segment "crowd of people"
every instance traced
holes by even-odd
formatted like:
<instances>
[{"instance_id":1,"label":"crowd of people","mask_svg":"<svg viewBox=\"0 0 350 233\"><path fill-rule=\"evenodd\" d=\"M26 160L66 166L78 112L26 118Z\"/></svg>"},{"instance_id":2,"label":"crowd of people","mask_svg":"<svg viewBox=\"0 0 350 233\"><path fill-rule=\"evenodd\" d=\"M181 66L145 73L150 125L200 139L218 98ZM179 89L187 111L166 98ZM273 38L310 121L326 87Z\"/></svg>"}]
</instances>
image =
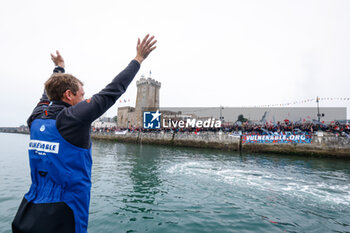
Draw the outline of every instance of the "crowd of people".
<instances>
[{"instance_id":1,"label":"crowd of people","mask_svg":"<svg viewBox=\"0 0 350 233\"><path fill-rule=\"evenodd\" d=\"M284 134L288 133L299 134L304 133L311 134L315 134L319 131L333 134L336 136L341 136L350 138L350 125L348 124L337 122L332 122L329 124L325 124L317 122L298 122L285 121L281 122L274 124L266 122L265 124L259 123L245 122L247 123L237 122L232 125L228 125L217 128L191 128L171 128L149 129L133 127L127 128L119 128L115 127L111 128L92 128L92 132L97 133L110 133L143 132L174 133L189 133L212 132L221 132L239 134L260 134L262 135L280 133Z\"/></svg>"}]
</instances>

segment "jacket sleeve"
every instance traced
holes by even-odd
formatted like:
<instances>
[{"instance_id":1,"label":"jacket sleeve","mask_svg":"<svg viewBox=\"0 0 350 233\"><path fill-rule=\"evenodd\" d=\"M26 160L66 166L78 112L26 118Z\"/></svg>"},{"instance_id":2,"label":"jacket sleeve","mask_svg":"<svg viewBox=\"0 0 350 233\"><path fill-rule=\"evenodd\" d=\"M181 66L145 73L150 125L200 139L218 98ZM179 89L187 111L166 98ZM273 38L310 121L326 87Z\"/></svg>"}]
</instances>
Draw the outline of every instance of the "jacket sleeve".
<instances>
[{"instance_id":1,"label":"jacket sleeve","mask_svg":"<svg viewBox=\"0 0 350 233\"><path fill-rule=\"evenodd\" d=\"M92 98L83 101L75 105L65 109L64 113L60 114L60 120L67 120L68 122L72 122L72 119L79 122L84 125L89 125L96 119L105 113L117 100L125 91L134 78L140 67L140 64L136 60L132 60L126 68L122 71L103 89L98 93L92 96Z\"/></svg>"}]
</instances>

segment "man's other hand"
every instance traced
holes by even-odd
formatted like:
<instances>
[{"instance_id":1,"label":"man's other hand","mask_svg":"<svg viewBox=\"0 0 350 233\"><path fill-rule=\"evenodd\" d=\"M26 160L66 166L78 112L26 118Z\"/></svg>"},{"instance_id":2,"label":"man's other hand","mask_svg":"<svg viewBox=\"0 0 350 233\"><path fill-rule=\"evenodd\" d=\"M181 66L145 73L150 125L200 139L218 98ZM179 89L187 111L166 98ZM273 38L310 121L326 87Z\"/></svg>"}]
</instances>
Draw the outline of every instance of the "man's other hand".
<instances>
[{"instance_id":1,"label":"man's other hand","mask_svg":"<svg viewBox=\"0 0 350 233\"><path fill-rule=\"evenodd\" d=\"M146 59L149 54L157 47L155 46L154 46L157 41L158 40L154 40L154 36L149 37L149 34L147 34L142 41L143 42L140 42L140 38L138 38L137 47L137 54L135 58L140 64L142 63L144 59Z\"/></svg>"},{"instance_id":2,"label":"man's other hand","mask_svg":"<svg viewBox=\"0 0 350 233\"><path fill-rule=\"evenodd\" d=\"M51 58L54 63L57 66L61 66L59 67L65 68L64 60L62 56L61 55L57 49L56 52L57 55L56 56L51 53Z\"/></svg>"}]
</instances>

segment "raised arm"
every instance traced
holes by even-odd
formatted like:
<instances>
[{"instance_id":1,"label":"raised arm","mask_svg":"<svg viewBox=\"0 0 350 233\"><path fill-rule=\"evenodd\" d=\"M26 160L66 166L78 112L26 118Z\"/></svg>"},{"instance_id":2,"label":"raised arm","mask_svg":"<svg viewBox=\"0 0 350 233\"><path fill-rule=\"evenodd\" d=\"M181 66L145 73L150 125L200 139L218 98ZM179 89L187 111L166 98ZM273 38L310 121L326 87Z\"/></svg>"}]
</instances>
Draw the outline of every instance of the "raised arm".
<instances>
[{"instance_id":1,"label":"raised arm","mask_svg":"<svg viewBox=\"0 0 350 233\"><path fill-rule=\"evenodd\" d=\"M89 124L102 115L109 109L126 90L129 85L132 81L139 69L141 64L156 47L154 45L158 41L154 40L154 36L150 37L148 34L142 41L138 39L136 48L137 52L135 59L130 62L128 66L113 79L106 87L89 99L81 102L73 106L66 109L63 118L67 117L71 119L73 118L77 120L82 124Z\"/></svg>"},{"instance_id":2,"label":"raised arm","mask_svg":"<svg viewBox=\"0 0 350 233\"><path fill-rule=\"evenodd\" d=\"M61 55L57 49L56 51L56 57L55 55L51 53L51 59L55 65L56 66L53 71L53 73L65 73L65 65L63 57ZM48 104L50 102L46 94L45 89L40 100L38 104L39 105L44 104Z\"/></svg>"},{"instance_id":3,"label":"raised arm","mask_svg":"<svg viewBox=\"0 0 350 233\"><path fill-rule=\"evenodd\" d=\"M49 105L50 101L46 93L45 88L43 92L43 93L38 103L35 108L34 108L32 113L28 119L27 118L27 122L28 126L30 126L32 121L39 115L40 115L44 108L48 105ZM51 53L51 58L54 63L56 67L54 68L53 73L64 73L65 71L64 66L65 68L64 60L62 56L60 55L59 51L56 51L56 56Z\"/></svg>"}]
</instances>

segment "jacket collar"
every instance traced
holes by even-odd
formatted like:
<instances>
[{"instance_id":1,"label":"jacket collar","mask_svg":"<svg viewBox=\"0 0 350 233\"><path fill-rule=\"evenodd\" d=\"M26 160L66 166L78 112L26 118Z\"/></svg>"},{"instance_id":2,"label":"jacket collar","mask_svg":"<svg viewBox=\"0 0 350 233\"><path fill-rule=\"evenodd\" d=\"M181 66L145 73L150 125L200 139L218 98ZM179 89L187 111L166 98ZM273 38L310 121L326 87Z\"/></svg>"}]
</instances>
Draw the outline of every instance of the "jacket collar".
<instances>
[{"instance_id":1,"label":"jacket collar","mask_svg":"<svg viewBox=\"0 0 350 233\"><path fill-rule=\"evenodd\" d=\"M51 101L50 105L62 105L68 107L72 106L71 105L63 101L59 100L58 101L54 100L56 101Z\"/></svg>"}]
</instances>

